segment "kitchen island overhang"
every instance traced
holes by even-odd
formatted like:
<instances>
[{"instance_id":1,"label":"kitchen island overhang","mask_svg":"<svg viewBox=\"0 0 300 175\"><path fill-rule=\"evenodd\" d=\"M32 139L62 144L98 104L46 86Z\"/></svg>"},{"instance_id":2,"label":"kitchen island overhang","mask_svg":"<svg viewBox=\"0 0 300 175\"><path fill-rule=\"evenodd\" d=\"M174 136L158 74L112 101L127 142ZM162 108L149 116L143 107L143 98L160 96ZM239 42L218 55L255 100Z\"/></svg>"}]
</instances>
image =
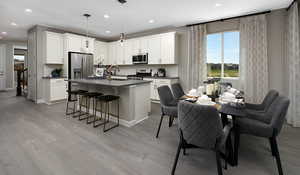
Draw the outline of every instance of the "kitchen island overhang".
<instances>
[{"instance_id":1,"label":"kitchen island overhang","mask_svg":"<svg viewBox=\"0 0 300 175\"><path fill-rule=\"evenodd\" d=\"M130 127L148 118L148 116L151 110L150 89L150 85L151 81L141 80L117 80L95 79L70 79L69 81L72 86L77 86L76 89L86 90L92 92L100 92L106 95L115 95L120 96L120 103L119 107L120 111L120 124L127 127ZM111 116L113 122L115 122L117 118ZM98 117L101 112L97 112ZM92 113L92 109L90 109L90 113Z\"/></svg>"}]
</instances>

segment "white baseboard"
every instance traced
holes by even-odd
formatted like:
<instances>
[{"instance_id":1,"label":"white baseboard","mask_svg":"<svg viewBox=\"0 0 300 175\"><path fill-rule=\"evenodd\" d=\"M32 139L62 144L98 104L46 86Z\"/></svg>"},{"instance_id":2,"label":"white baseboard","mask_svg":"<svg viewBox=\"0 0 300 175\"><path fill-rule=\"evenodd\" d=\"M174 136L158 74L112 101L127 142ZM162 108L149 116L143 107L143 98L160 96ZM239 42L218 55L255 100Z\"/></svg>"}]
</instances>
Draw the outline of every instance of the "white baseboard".
<instances>
[{"instance_id":1,"label":"white baseboard","mask_svg":"<svg viewBox=\"0 0 300 175\"><path fill-rule=\"evenodd\" d=\"M36 102L38 104L42 104L47 102L43 99L37 99Z\"/></svg>"},{"instance_id":2,"label":"white baseboard","mask_svg":"<svg viewBox=\"0 0 300 175\"><path fill-rule=\"evenodd\" d=\"M134 120L128 121L120 118L119 120L119 124L126 127L131 127L149 118L149 116L147 116L143 118L138 120ZM111 121L116 123L117 121L117 117L111 116L110 115L110 119ZM96 114L98 116L100 116L101 113L97 111ZM83 107L82 106L82 110L84 111L87 109ZM92 110L90 109L89 113L92 114Z\"/></svg>"}]
</instances>

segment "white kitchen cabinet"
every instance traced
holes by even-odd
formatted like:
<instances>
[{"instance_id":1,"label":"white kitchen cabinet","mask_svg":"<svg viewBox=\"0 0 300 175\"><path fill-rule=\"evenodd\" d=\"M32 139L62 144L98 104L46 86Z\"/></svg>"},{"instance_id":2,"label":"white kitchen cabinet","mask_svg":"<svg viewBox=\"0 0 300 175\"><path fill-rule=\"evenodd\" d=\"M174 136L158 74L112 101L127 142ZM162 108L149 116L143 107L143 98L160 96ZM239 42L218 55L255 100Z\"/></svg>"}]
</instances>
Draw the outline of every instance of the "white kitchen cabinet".
<instances>
[{"instance_id":1,"label":"white kitchen cabinet","mask_svg":"<svg viewBox=\"0 0 300 175\"><path fill-rule=\"evenodd\" d=\"M98 65L100 62L105 65L108 65L109 64L108 53L108 43L100 41L95 41L94 48L95 46L94 51L94 65Z\"/></svg>"},{"instance_id":2,"label":"white kitchen cabinet","mask_svg":"<svg viewBox=\"0 0 300 175\"><path fill-rule=\"evenodd\" d=\"M132 58L133 54L132 49L133 51L132 47L133 43L132 45L132 40L125 40L124 45L124 56L125 64L127 65L131 65L132 63Z\"/></svg>"},{"instance_id":3,"label":"white kitchen cabinet","mask_svg":"<svg viewBox=\"0 0 300 175\"><path fill-rule=\"evenodd\" d=\"M59 33L49 32L47 30L44 34L44 50L43 55L44 53L45 64L63 64L63 35Z\"/></svg>"},{"instance_id":4,"label":"white kitchen cabinet","mask_svg":"<svg viewBox=\"0 0 300 175\"><path fill-rule=\"evenodd\" d=\"M150 37L149 36L148 47L149 45L148 50L148 64L161 64L161 36L159 35L154 35Z\"/></svg>"},{"instance_id":5,"label":"white kitchen cabinet","mask_svg":"<svg viewBox=\"0 0 300 175\"><path fill-rule=\"evenodd\" d=\"M66 81L63 79L44 79L45 81L45 101L48 103L55 102L53 101L63 100L67 98L67 81Z\"/></svg>"},{"instance_id":6,"label":"white kitchen cabinet","mask_svg":"<svg viewBox=\"0 0 300 175\"><path fill-rule=\"evenodd\" d=\"M151 81L152 81L150 85L150 90L151 88L150 92L151 96L150 95L151 100L155 101L159 101L160 99L159 97L157 88L161 86L165 86L165 85L170 87L171 89L171 84L177 83L178 81L178 79L173 79L157 78L144 78L144 80Z\"/></svg>"},{"instance_id":7,"label":"white kitchen cabinet","mask_svg":"<svg viewBox=\"0 0 300 175\"><path fill-rule=\"evenodd\" d=\"M133 55L137 55L140 54L140 40L138 39L132 39L132 53Z\"/></svg>"},{"instance_id":8,"label":"white kitchen cabinet","mask_svg":"<svg viewBox=\"0 0 300 175\"><path fill-rule=\"evenodd\" d=\"M143 37L139 39L140 45L140 49L139 50L141 54L145 54L148 53L149 49L149 37Z\"/></svg>"},{"instance_id":9,"label":"white kitchen cabinet","mask_svg":"<svg viewBox=\"0 0 300 175\"><path fill-rule=\"evenodd\" d=\"M117 49L116 46L116 42L111 42L110 44L109 42L108 49L109 62L108 60L109 65L112 65L117 64L116 53Z\"/></svg>"},{"instance_id":10,"label":"white kitchen cabinet","mask_svg":"<svg viewBox=\"0 0 300 175\"><path fill-rule=\"evenodd\" d=\"M169 32L171 33L167 33L161 34L161 60L160 64L176 64L177 62L177 50L176 46L177 42L176 43L177 38L176 37L176 33L174 32Z\"/></svg>"},{"instance_id":11,"label":"white kitchen cabinet","mask_svg":"<svg viewBox=\"0 0 300 175\"><path fill-rule=\"evenodd\" d=\"M116 45L116 61L118 65L125 65L124 52L124 43L122 46L120 42L118 42L114 45Z\"/></svg>"}]
</instances>

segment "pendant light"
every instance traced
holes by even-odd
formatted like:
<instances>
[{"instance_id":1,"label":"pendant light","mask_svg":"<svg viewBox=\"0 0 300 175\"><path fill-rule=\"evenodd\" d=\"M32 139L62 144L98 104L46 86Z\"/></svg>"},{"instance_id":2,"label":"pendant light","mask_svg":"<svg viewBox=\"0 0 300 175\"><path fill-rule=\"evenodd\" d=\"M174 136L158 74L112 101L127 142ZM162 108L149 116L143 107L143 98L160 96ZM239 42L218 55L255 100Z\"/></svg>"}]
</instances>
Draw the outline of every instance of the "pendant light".
<instances>
[{"instance_id":1,"label":"pendant light","mask_svg":"<svg viewBox=\"0 0 300 175\"><path fill-rule=\"evenodd\" d=\"M122 33L120 35L120 43L122 47L124 45L125 35L126 34Z\"/></svg>"},{"instance_id":2,"label":"pendant light","mask_svg":"<svg viewBox=\"0 0 300 175\"><path fill-rule=\"evenodd\" d=\"M90 21L88 21L90 16L92 15L89 14L85 14L82 16L86 17L86 35L85 48L84 48L87 53L89 50L89 44L90 44L88 39L89 35L89 27L88 22Z\"/></svg>"}]
</instances>

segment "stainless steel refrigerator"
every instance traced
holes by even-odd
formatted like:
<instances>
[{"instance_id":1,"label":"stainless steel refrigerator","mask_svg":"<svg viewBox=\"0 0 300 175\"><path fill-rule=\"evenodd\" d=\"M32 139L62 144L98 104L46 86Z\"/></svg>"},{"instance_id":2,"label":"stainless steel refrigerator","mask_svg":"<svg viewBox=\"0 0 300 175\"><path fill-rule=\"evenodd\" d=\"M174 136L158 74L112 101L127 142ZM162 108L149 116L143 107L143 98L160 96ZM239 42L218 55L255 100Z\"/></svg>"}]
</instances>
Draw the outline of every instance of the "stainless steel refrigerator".
<instances>
[{"instance_id":1,"label":"stainless steel refrigerator","mask_svg":"<svg viewBox=\"0 0 300 175\"><path fill-rule=\"evenodd\" d=\"M68 55L68 79L83 79L93 75L93 54L89 54L76 52L69 52ZM69 82L69 90L71 90L71 85ZM74 86L74 84L73 83L72 86L72 90Z\"/></svg>"}]
</instances>

